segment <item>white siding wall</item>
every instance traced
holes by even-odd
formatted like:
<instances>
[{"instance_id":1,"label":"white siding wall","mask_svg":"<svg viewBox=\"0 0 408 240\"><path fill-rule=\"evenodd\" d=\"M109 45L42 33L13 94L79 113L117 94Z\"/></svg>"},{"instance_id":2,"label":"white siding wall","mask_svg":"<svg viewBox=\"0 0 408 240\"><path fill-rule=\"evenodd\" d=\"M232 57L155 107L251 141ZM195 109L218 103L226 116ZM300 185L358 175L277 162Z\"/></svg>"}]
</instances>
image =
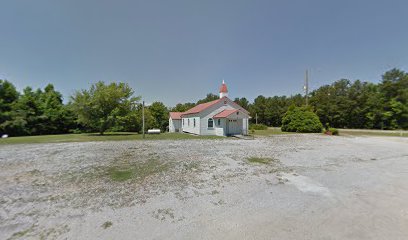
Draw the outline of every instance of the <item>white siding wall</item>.
<instances>
[{"instance_id":1,"label":"white siding wall","mask_svg":"<svg viewBox=\"0 0 408 240\"><path fill-rule=\"evenodd\" d=\"M212 128L208 128L208 119L211 118L218 113L226 109L231 109L233 108L227 105L228 106L219 106L219 107L215 109L211 109L212 111L206 113L201 119L202 119L201 124L201 134L204 135L212 135L225 136L225 130L226 124L225 119L220 119L220 125L218 125L218 120L213 118L214 122L214 127Z\"/></svg>"},{"instance_id":2,"label":"white siding wall","mask_svg":"<svg viewBox=\"0 0 408 240\"><path fill-rule=\"evenodd\" d=\"M221 119L221 123L222 124L218 125L218 120L214 118L214 128L208 128L208 119L213 117L215 115L226 109L236 109L231 103L229 99L228 99L225 104L224 101L212 106L204 111L200 113L202 117L201 118L201 135L211 135L226 136L226 119Z\"/></svg>"},{"instance_id":3,"label":"white siding wall","mask_svg":"<svg viewBox=\"0 0 408 240\"><path fill-rule=\"evenodd\" d=\"M224 136L226 135L225 131L226 127L226 119L220 119L215 119L216 126L215 131L215 135L220 136ZM220 121L218 123L218 120ZM217 124L219 123L220 123L221 124Z\"/></svg>"},{"instance_id":4,"label":"white siding wall","mask_svg":"<svg viewBox=\"0 0 408 240\"><path fill-rule=\"evenodd\" d=\"M181 128L181 120L175 119L177 120L174 120L170 118L169 119L169 132L179 132Z\"/></svg>"},{"instance_id":5,"label":"white siding wall","mask_svg":"<svg viewBox=\"0 0 408 240\"><path fill-rule=\"evenodd\" d=\"M182 131L200 135L212 135L225 136L227 135L226 128L226 119L224 118L220 119L220 125L217 119L213 119L214 123L213 128L208 128L208 119L213 117L213 116L226 109L237 109L236 104L229 99L225 99L226 103L223 101L219 103L214 105L198 114L194 114L183 117L184 121L184 125L182 125ZM243 133L245 134L244 128L246 128L245 119L248 121L246 114L240 113L239 115L233 118L239 119L240 123L243 129ZM193 127L193 121L194 117L196 120L196 128ZM188 120L186 119L190 119L190 126L188 126Z\"/></svg>"},{"instance_id":6,"label":"white siding wall","mask_svg":"<svg viewBox=\"0 0 408 240\"><path fill-rule=\"evenodd\" d=\"M248 120L249 120L248 118L244 118L243 121L243 133L244 135L248 135L248 128L249 124Z\"/></svg>"},{"instance_id":7,"label":"white siding wall","mask_svg":"<svg viewBox=\"0 0 408 240\"><path fill-rule=\"evenodd\" d=\"M194 116L185 117L181 118L184 119L184 125L182 125L182 130L185 132L191 133L199 135L200 133L200 117ZM194 119L195 121L195 127L194 124Z\"/></svg>"},{"instance_id":8,"label":"white siding wall","mask_svg":"<svg viewBox=\"0 0 408 240\"><path fill-rule=\"evenodd\" d=\"M175 126L174 126L172 118L169 118L169 132L175 132Z\"/></svg>"},{"instance_id":9,"label":"white siding wall","mask_svg":"<svg viewBox=\"0 0 408 240\"><path fill-rule=\"evenodd\" d=\"M233 119L227 119L227 126L226 131L227 135L232 135L243 134L243 119L235 118Z\"/></svg>"}]
</instances>

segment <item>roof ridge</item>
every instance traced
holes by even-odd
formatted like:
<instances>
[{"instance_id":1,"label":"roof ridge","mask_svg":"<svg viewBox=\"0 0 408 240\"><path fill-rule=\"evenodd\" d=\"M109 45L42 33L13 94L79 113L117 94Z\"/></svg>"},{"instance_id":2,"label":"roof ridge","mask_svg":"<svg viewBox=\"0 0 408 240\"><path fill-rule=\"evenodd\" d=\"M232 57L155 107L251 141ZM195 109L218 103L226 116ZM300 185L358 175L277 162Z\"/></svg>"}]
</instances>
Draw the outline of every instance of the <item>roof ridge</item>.
<instances>
[{"instance_id":1,"label":"roof ridge","mask_svg":"<svg viewBox=\"0 0 408 240\"><path fill-rule=\"evenodd\" d=\"M201 103L195 106L203 105L201 104L206 104L218 101L222 98L220 98L218 99L207 102Z\"/></svg>"},{"instance_id":2,"label":"roof ridge","mask_svg":"<svg viewBox=\"0 0 408 240\"><path fill-rule=\"evenodd\" d=\"M221 111L213 116L213 118L225 118L231 115L236 112L241 112L245 114L244 112L239 109L225 109Z\"/></svg>"},{"instance_id":3,"label":"roof ridge","mask_svg":"<svg viewBox=\"0 0 408 240\"><path fill-rule=\"evenodd\" d=\"M186 111L185 111L183 115L191 114L196 113L198 113L219 102L225 98L221 98L212 101L199 104Z\"/></svg>"}]
</instances>

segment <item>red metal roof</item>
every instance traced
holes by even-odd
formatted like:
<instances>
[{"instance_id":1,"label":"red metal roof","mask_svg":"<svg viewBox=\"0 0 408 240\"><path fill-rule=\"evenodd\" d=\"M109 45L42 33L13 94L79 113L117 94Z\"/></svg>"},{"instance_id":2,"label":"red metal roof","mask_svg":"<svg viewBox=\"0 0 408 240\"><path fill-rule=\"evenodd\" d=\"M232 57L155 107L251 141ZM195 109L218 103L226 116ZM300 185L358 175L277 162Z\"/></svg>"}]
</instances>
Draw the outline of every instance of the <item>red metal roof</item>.
<instances>
[{"instance_id":1,"label":"red metal roof","mask_svg":"<svg viewBox=\"0 0 408 240\"><path fill-rule=\"evenodd\" d=\"M213 118L225 118L229 116L234 113L240 111L237 109L226 109L222 111L215 115L214 116Z\"/></svg>"},{"instance_id":2,"label":"red metal roof","mask_svg":"<svg viewBox=\"0 0 408 240\"><path fill-rule=\"evenodd\" d=\"M223 98L222 98L209 102L200 104L190 109L183 113L181 114L183 115L199 113L208 108L214 105L223 100L225 99Z\"/></svg>"},{"instance_id":3,"label":"red metal roof","mask_svg":"<svg viewBox=\"0 0 408 240\"><path fill-rule=\"evenodd\" d=\"M170 118L172 118L174 120L181 120L181 114L182 116L183 112L170 112Z\"/></svg>"}]
</instances>

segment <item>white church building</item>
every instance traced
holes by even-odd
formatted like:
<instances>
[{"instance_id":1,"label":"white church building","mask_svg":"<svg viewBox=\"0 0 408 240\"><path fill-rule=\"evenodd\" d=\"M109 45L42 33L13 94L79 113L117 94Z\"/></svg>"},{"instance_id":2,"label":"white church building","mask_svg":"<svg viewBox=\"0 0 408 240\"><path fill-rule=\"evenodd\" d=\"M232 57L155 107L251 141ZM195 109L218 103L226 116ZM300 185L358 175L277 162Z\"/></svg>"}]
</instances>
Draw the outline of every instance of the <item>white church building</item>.
<instances>
[{"instance_id":1,"label":"white church building","mask_svg":"<svg viewBox=\"0 0 408 240\"><path fill-rule=\"evenodd\" d=\"M228 98L228 90L224 80L219 92L220 94L220 98L216 100L198 105L184 112L170 112L169 123L169 132L182 132L200 135L215 135L220 136L243 135L248 135L249 116L249 112Z\"/></svg>"}]
</instances>

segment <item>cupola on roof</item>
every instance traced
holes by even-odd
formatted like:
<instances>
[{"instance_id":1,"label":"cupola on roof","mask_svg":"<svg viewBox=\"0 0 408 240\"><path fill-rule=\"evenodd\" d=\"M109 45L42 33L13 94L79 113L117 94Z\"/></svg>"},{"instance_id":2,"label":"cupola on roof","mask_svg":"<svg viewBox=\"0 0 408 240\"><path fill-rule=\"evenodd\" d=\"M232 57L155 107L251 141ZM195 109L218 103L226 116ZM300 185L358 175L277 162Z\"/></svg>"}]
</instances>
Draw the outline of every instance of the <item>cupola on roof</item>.
<instances>
[{"instance_id":1,"label":"cupola on roof","mask_svg":"<svg viewBox=\"0 0 408 240\"><path fill-rule=\"evenodd\" d=\"M220 88L220 93L228 93L228 90L226 85L224 81L224 79Z\"/></svg>"}]
</instances>

